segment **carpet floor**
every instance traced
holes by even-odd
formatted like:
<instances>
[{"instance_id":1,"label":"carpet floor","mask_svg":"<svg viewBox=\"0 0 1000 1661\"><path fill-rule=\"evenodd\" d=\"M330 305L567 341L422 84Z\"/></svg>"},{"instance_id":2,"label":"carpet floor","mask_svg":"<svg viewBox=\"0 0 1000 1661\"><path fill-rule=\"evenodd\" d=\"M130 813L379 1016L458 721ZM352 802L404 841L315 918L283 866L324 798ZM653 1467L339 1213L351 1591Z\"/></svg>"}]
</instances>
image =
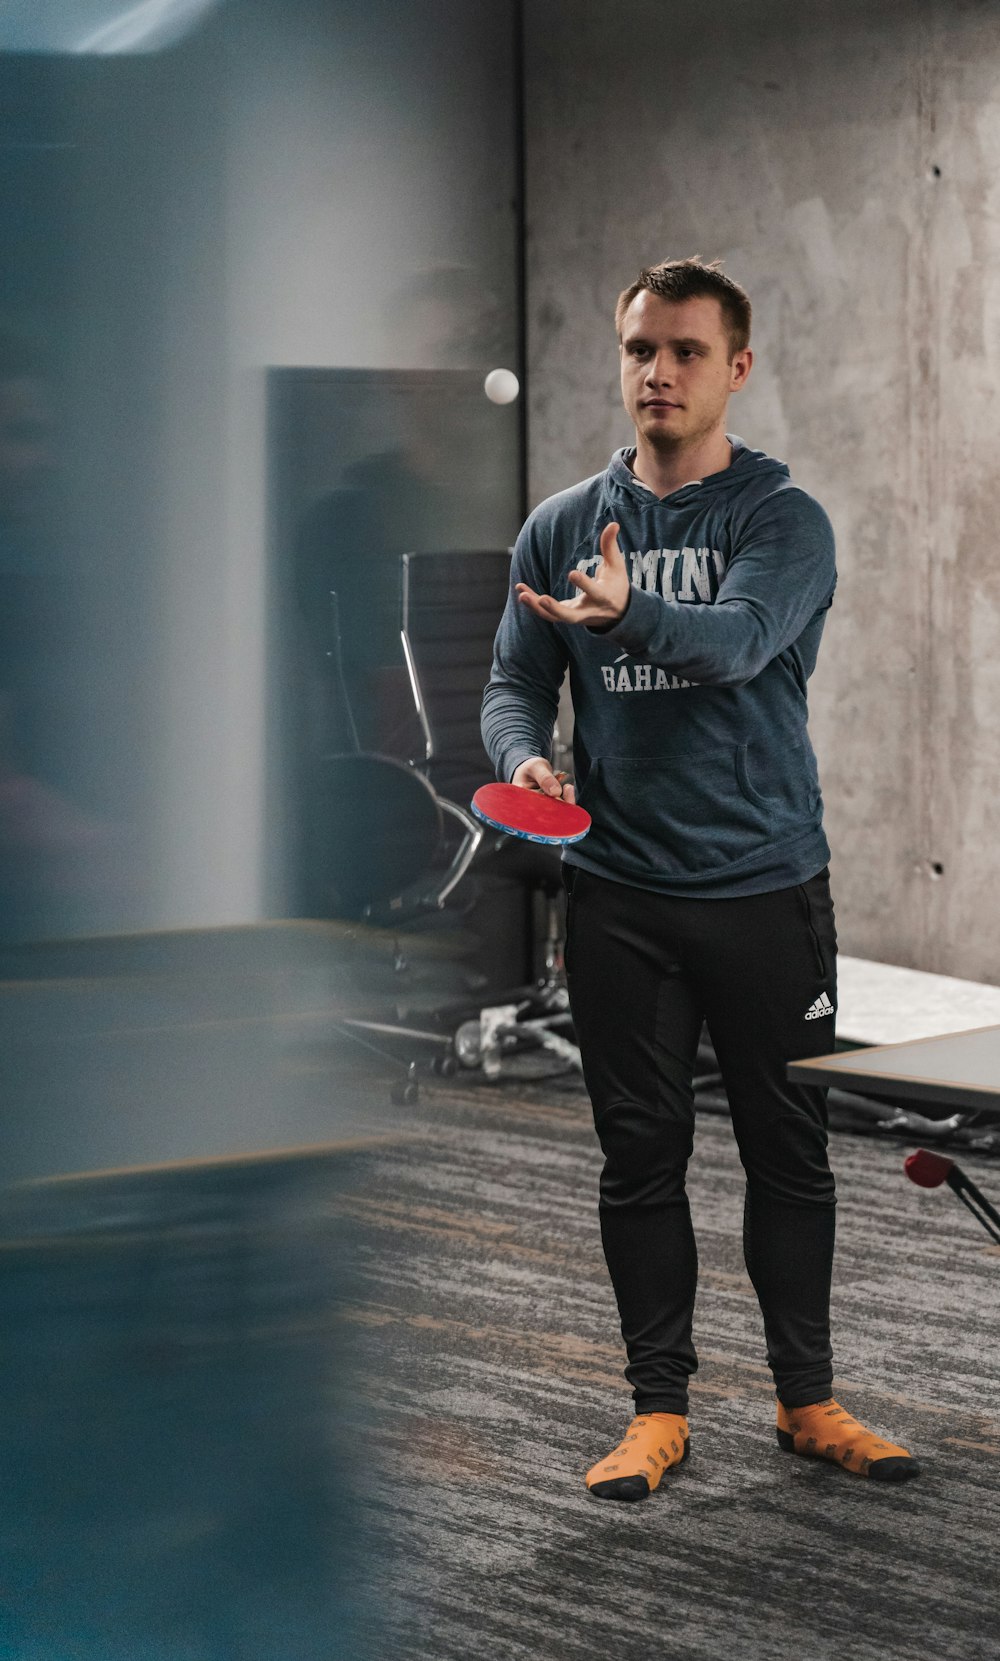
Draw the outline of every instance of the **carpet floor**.
<instances>
[{"instance_id":1,"label":"carpet floor","mask_svg":"<svg viewBox=\"0 0 1000 1661\"><path fill-rule=\"evenodd\" d=\"M741 1260L742 1174L727 1119L701 1114L690 1184L701 1257L691 1459L642 1505L613 1505L586 1494L583 1471L616 1442L630 1414L613 1301L601 1254L594 1203L600 1161L583 1092L567 1080L424 1086L416 1105L391 1107L382 1081L348 1074L342 1049L293 1044L288 1055L312 1125L324 1106L340 1138L323 1151L124 1172L8 1190L0 1207L0 1300L6 1349L0 1375L0 1661L721 1661L1000 1661L996 1551L1000 1510L1000 1402L997 1387L999 1252L948 1190L918 1190L903 1179L901 1142L840 1135L833 1140L841 1203L834 1305L838 1396L859 1417L912 1448L925 1466L920 1481L889 1489L779 1451L760 1318ZM963 1149L961 1163L996 1200L1000 1165Z\"/></svg>"},{"instance_id":2,"label":"carpet floor","mask_svg":"<svg viewBox=\"0 0 1000 1661\"><path fill-rule=\"evenodd\" d=\"M837 1395L847 1408L921 1458L921 1480L889 1489L779 1450L759 1312L741 1260L742 1172L727 1121L701 1115L689 1186L702 1263L695 1332L702 1364L692 1387L692 1458L642 1505L597 1502L583 1488L584 1469L613 1446L631 1413L613 1301L601 1253L594 1204L600 1160L582 1091L557 1081L476 1089L434 1086L407 1113L408 1136L363 1156L357 1184L330 1201L340 1223L350 1219L351 1295L343 1311L378 1432L378 1456L365 1452L363 1512L382 1627L377 1653L426 1661L688 1661L932 1661L993 1661L1000 1653L996 1543L1000 1526L1000 1254L948 1190L918 1191L902 1177L903 1142L839 1136L832 1142L839 1197L834 1313ZM963 1152L962 1164L996 1200L998 1165Z\"/></svg>"}]
</instances>

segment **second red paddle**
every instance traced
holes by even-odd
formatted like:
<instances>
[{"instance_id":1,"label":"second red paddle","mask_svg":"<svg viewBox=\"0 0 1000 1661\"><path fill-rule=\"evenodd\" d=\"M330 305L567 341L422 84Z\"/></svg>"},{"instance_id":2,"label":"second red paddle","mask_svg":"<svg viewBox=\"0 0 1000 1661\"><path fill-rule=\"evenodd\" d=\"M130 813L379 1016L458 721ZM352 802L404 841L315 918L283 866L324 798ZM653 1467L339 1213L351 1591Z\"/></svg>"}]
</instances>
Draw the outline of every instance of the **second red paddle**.
<instances>
[{"instance_id":1,"label":"second red paddle","mask_svg":"<svg viewBox=\"0 0 1000 1661\"><path fill-rule=\"evenodd\" d=\"M921 1148L904 1159L904 1170L910 1180L920 1187L936 1187L946 1182L963 1202L995 1241L1000 1242L1000 1215L963 1170L949 1157Z\"/></svg>"}]
</instances>

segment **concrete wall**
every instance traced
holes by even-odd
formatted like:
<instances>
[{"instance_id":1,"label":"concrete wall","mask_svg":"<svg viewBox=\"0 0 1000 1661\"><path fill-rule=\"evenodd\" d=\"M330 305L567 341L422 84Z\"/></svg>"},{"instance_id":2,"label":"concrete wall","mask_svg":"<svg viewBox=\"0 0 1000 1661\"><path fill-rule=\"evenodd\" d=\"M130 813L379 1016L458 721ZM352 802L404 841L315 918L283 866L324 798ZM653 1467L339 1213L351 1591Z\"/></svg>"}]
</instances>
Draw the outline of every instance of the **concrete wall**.
<instances>
[{"instance_id":1,"label":"concrete wall","mask_svg":"<svg viewBox=\"0 0 1000 1661\"><path fill-rule=\"evenodd\" d=\"M721 257L754 298L756 363L750 385L732 407L731 429L783 458L829 510L838 534L841 578L812 692L812 728L824 782L843 950L929 970L1000 982L996 892L1000 865L1000 562L995 551L1000 495L997 449L1000 364L1000 28L990 0L814 0L802 7L785 0L620 0L537 0L527 9L530 453L533 501L595 470L630 433L618 399L613 300L641 265L669 256Z\"/></svg>"}]
</instances>

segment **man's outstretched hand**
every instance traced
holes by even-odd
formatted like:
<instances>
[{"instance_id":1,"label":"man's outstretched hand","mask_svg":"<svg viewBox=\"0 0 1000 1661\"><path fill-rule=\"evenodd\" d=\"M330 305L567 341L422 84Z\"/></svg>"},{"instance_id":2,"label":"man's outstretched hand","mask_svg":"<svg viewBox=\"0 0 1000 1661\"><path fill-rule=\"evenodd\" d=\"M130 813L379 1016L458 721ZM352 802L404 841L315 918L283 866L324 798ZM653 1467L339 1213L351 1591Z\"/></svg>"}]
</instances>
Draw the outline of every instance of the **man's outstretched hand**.
<instances>
[{"instance_id":1,"label":"man's outstretched hand","mask_svg":"<svg viewBox=\"0 0 1000 1661\"><path fill-rule=\"evenodd\" d=\"M618 546L617 537L619 525L613 521L603 529L600 539L601 563L593 577L573 570L567 580L580 591L573 600L559 601L548 595L538 595L525 583L516 584L517 599L543 620L591 626L611 626L620 620L628 606L631 585L624 557Z\"/></svg>"},{"instance_id":2,"label":"man's outstretched hand","mask_svg":"<svg viewBox=\"0 0 1000 1661\"><path fill-rule=\"evenodd\" d=\"M565 772L555 773L547 759L540 757L535 757L522 762L514 772L511 782L518 787L541 792L552 797L559 798L570 804L575 804L575 791Z\"/></svg>"}]
</instances>

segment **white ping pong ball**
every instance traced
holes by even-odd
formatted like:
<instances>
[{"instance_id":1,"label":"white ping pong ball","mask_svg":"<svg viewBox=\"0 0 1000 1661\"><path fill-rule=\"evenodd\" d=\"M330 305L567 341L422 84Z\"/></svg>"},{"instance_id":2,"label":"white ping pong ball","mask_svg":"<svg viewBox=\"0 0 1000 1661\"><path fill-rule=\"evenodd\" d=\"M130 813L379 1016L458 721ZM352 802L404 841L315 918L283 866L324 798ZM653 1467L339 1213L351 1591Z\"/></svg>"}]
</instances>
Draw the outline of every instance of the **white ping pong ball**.
<instances>
[{"instance_id":1,"label":"white ping pong ball","mask_svg":"<svg viewBox=\"0 0 1000 1661\"><path fill-rule=\"evenodd\" d=\"M495 404L504 405L512 402L518 397L520 386L518 378L511 370L498 368L487 373L484 383L484 390L488 399Z\"/></svg>"}]
</instances>

